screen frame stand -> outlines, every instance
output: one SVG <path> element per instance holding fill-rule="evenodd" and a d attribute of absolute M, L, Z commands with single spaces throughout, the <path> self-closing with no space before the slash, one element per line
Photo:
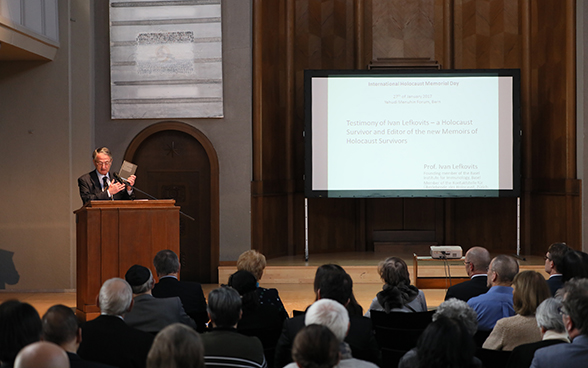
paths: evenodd
<path fill-rule="evenodd" d="M 517 214 L 516 213 L 517 223 L 517 237 L 516 254 L 512 255 L 514 256 L 518 259 L 526 262 L 526 258 L 521 256 L 520 254 L 521 244 L 521 229 L 520 225 L 521 221 L 520 202 L 520 197 L 521 196 L 517 197 L 517 206 L 516 210 Z"/>
<path fill-rule="evenodd" d="M 305 197 L 305 262 L 308 262 L 309 258 L 309 251 L 308 232 L 308 199 L 309 198 Z"/>

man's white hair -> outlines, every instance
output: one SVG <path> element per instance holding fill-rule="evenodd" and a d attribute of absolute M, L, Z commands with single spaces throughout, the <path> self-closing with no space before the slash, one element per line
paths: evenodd
<path fill-rule="evenodd" d="M 349 317 L 348 312 L 344 306 L 334 300 L 328 299 L 320 299 L 312 304 L 308 309 L 305 315 L 305 325 L 316 324 L 328 327 L 334 334 L 337 338 L 339 342 L 343 341 L 347 334 L 349 326 Z"/>
<path fill-rule="evenodd" d="M 101 312 L 110 315 L 122 315 L 127 312 L 131 304 L 133 295 L 132 294 L 132 289 L 126 280 L 119 278 L 112 278 L 106 281 L 105 281 L 100 290 L 99 295 L 99 305 Z"/>

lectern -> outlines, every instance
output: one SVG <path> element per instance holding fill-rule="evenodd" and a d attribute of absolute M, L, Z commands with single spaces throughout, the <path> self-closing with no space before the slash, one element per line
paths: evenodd
<path fill-rule="evenodd" d="M 179 209 L 174 200 L 138 200 L 136 201 L 91 201 L 76 211 L 77 277 L 77 314 L 80 319 L 85 320 L 93 319 L 101 313 L 96 303 L 96 297 L 103 282 L 114 277 L 123 278 L 128 268 L 134 264 L 139 264 L 150 268 L 155 276 L 153 259 L 158 250 L 169 249 L 179 254 Z"/>

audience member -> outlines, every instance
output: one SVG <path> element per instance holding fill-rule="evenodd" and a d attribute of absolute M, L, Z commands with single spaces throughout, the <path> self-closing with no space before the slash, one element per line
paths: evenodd
<path fill-rule="evenodd" d="M 570 250 L 563 256 L 561 269 L 563 281 L 564 283 L 574 278 L 588 278 L 588 255 L 587 253 L 575 250 Z"/>
<path fill-rule="evenodd" d="M 54 305 L 47 310 L 42 319 L 42 340 L 53 343 L 65 350 L 71 367 L 74 368 L 108 368 L 112 366 L 99 363 L 83 360 L 76 354 L 82 337 L 81 330 L 78 325 L 78 321 L 72 309 L 64 305 Z"/>
<path fill-rule="evenodd" d="M 332 273 L 346 273 L 344 269 L 340 265 L 334 264 L 325 264 L 318 267 L 315 274 L 314 285 L 315 301 L 318 300 L 318 291 L 320 283 L 323 278 L 328 277 Z M 344 305 L 348 311 L 350 316 L 363 316 L 363 310 L 362 306 L 358 303 L 355 297 L 352 288 L 350 299 L 347 305 Z"/>
<path fill-rule="evenodd" d="M 381 364 L 381 354 L 373 332 L 371 319 L 361 316 L 349 315 L 350 324 L 349 331 L 344 341 L 349 344 L 354 358 L 371 362 L 377 365 Z M 332 299 L 344 306 L 349 302 L 352 291 L 353 282 L 348 274 L 344 272 L 326 272 L 316 273 L 320 280 L 316 293 L 318 299 Z M 274 367 L 281 368 L 293 361 L 291 351 L 293 341 L 298 331 L 304 327 L 304 314 L 284 321 L 282 332 L 279 339 L 276 347 L 275 362 Z"/>
<path fill-rule="evenodd" d="M 21 302 L 17 300 L 7 300 L 0 305 L 0 360 L 2 363 L 1 368 L 7 368 L 12 367 L 15 359 L 20 350 L 24 347 L 40 340 L 42 330 L 40 317 L 36 309 L 29 304 Z"/>
<path fill-rule="evenodd" d="M 489 267 L 488 278 L 488 285 L 491 289 L 486 293 L 472 298 L 466 303 L 475 310 L 478 316 L 478 330 L 485 331 L 491 331 L 499 319 L 512 316 L 515 314 L 513 306 L 513 289 L 511 286 L 513 280 L 519 269 L 518 262 L 512 257 L 505 255 L 499 255 L 492 260 Z"/>
<path fill-rule="evenodd" d="M 240 271 L 247 271 L 254 275 L 257 281 L 261 280 L 266 264 L 266 257 L 254 249 L 243 252 L 239 257 L 237 261 L 237 269 Z M 276 306 L 282 314 L 284 319 L 288 318 L 288 314 L 279 296 L 278 290 L 274 288 L 269 289 L 261 287 L 257 283 L 256 293 L 259 298 L 261 306 L 268 304 Z"/>
<path fill-rule="evenodd" d="M 205 355 L 205 361 L 207 366 L 231 366 L 237 362 L 239 363 L 239 367 L 267 367 L 262 344 L 258 338 L 243 335 L 237 332 L 236 327 L 240 318 L 242 305 L 240 297 L 237 291 L 229 287 L 222 287 L 213 290 L 209 293 L 208 302 L 208 308 L 210 320 L 214 327 L 211 331 L 203 334 L 202 339 Z"/>
<path fill-rule="evenodd" d="M 151 292 L 155 283 L 151 272 L 148 268 L 138 265 L 134 265 L 129 268 L 124 277 L 131 287 L 133 292 L 133 308 L 125 316 L 125 322 L 130 326 L 143 331 L 155 334 L 167 326 L 174 323 L 182 323 L 196 329 L 196 324 L 185 312 L 179 297 L 161 298 L 154 298 Z"/>
<path fill-rule="evenodd" d="M 94 361 L 122 368 L 137 368 L 146 366 L 146 358 L 154 338 L 151 334 L 138 330 L 127 325 L 124 321 L 124 315 L 131 310 L 133 303 L 131 286 L 125 280 L 118 278 L 112 278 L 104 282 L 99 292 L 97 303 L 101 311 L 101 315 L 96 318 L 85 323 L 82 327 L 82 339 L 78 351 L 79 356 L 83 359 Z"/>
<path fill-rule="evenodd" d="M 381 278 L 385 283 L 382 291 L 379 292 L 373 300 L 365 316 L 370 318 L 370 311 L 375 310 L 384 311 L 388 313 L 392 311 L 409 312 L 422 312 L 427 311 L 426 300 L 423 292 L 410 284 L 410 278 L 407 265 L 401 258 L 395 257 L 389 257 L 378 265 L 378 272 Z"/>
<path fill-rule="evenodd" d="M 486 293 L 489 289 L 487 282 L 487 275 L 488 269 L 491 259 L 489 252 L 485 248 L 476 246 L 469 249 L 466 253 L 464 263 L 467 275 L 471 278 L 469 280 L 449 287 L 446 293 L 445 300 L 456 298 L 467 302 L 471 298 Z"/>
<path fill-rule="evenodd" d="M 315 324 L 311 324 L 302 328 L 295 337 L 292 349 L 292 358 L 297 363 L 290 363 L 289 366 L 304 368 L 332 368 L 336 366 L 340 359 L 339 346 L 339 342 L 331 330 L 325 326 Z"/>
<path fill-rule="evenodd" d="M 149 352 L 147 360 L 147 368 L 204 368 L 204 349 L 201 338 L 197 332 L 183 324 L 176 323 L 166 327 L 158 333 Z"/>
<path fill-rule="evenodd" d="M 373 363 L 357 359 L 352 357 L 351 350 L 348 344 L 344 341 L 349 329 L 349 314 L 345 307 L 336 301 L 328 299 L 320 299 L 312 304 L 308 309 L 305 315 L 305 325 L 307 326 L 315 324 L 325 326 L 331 330 L 339 342 L 340 360 L 337 367 L 343 368 L 347 367 L 352 368 L 378 368 Z M 296 368 L 298 364 L 294 362 L 287 365 L 286 368 Z"/>
<path fill-rule="evenodd" d="M 64 350 L 55 344 L 48 342 L 40 341 L 28 345 L 22 349 L 16 357 L 14 367 L 17 368 L 66 368 L 70 367 L 68 358 Z"/>
<path fill-rule="evenodd" d="M 185 311 L 196 323 L 198 332 L 203 332 L 206 328 L 206 324 L 208 321 L 208 314 L 206 308 L 206 300 L 201 285 L 196 282 L 188 282 L 178 280 L 181 266 L 177 256 L 172 250 L 161 250 L 155 256 L 153 262 L 159 281 L 153 288 L 152 295 L 157 298 L 179 297 Z"/>
<path fill-rule="evenodd" d="M 588 359 L 588 279 L 572 279 L 566 283 L 563 289 L 564 293 L 564 298 L 562 304 L 561 312 L 564 325 L 572 342 L 569 344 L 558 344 L 542 348 L 536 351 L 531 366 L 536 368 L 545 367 L 557 367 L 576 368 L 585 367 Z"/>
<path fill-rule="evenodd" d="M 550 297 L 551 293 L 542 275 L 535 271 L 527 270 L 519 273 L 514 277 L 513 284 L 513 305 L 516 315 L 498 320 L 494 328 L 483 345 L 484 349 L 512 351 L 518 345 L 540 341 L 541 337 L 540 331 L 537 327 L 537 321 L 535 317 L 535 313 L 537 308 L 541 302 Z"/>
<path fill-rule="evenodd" d="M 417 368 L 421 367 L 434 368 L 442 368 L 449 367 L 453 368 L 470 367 L 482 367 L 481 363 L 474 355 L 476 351 L 476 347 L 470 333 L 461 321 L 456 319 L 444 317 L 439 317 L 427 327 L 418 340 L 416 350 L 411 350 L 403 357 L 399 363 L 398 368 Z"/>
<path fill-rule="evenodd" d="M 535 351 L 544 347 L 562 343 L 569 343 L 569 339 L 566 332 L 562 317 L 559 312 L 561 305 L 561 300 L 553 298 L 548 298 L 541 303 L 538 307 L 536 313 L 537 324 L 540 330 L 542 337 L 542 341 L 525 344 L 515 347 L 508 361 L 507 368 L 526 368 L 530 367 Z"/>
<path fill-rule="evenodd" d="M 552 296 L 554 296 L 558 289 L 562 288 L 564 283 L 563 279 L 563 275 L 561 274 L 562 264 L 563 258 L 570 249 L 565 243 L 552 243 L 549 247 L 547 252 L 545 256 L 545 272 L 550 275 L 547 281 L 548 286 L 550 290 Z"/>

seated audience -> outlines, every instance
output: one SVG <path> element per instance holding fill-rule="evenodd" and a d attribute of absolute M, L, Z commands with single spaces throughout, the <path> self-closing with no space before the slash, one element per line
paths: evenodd
<path fill-rule="evenodd" d="M 573 278 L 588 278 L 588 254 L 584 252 L 575 250 L 571 250 L 565 254 L 562 260 L 562 270 L 561 268 L 563 282 L 565 283 Z"/>
<path fill-rule="evenodd" d="M 254 275 L 257 281 L 261 280 L 266 264 L 266 259 L 264 255 L 255 250 L 248 250 L 240 255 L 237 261 L 237 269 L 239 270 L 247 271 Z M 283 315 L 283 319 L 288 318 L 288 314 L 279 296 L 277 289 L 273 288 L 269 289 L 261 287 L 260 288 L 258 283 L 256 290 L 256 294 L 258 295 L 261 305 L 271 304 L 277 307 Z"/>
<path fill-rule="evenodd" d="M 204 349 L 201 338 L 197 332 L 183 324 L 176 323 L 166 327 L 158 333 L 149 352 L 147 360 L 147 368 L 204 368 Z"/>
<path fill-rule="evenodd" d="M 155 298 L 151 293 L 153 287 L 155 283 L 151 272 L 148 268 L 138 265 L 134 265 L 129 268 L 124 277 L 131 287 L 133 292 L 133 308 L 125 316 L 125 322 L 130 326 L 143 331 L 155 334 L 167 326 L 174 323 L 182 323 L 188 325 L 189 327 L 196 328 L 196 324 L 185 312 L 179 297 L 161 298 Z"/>
<path fill-rule="evenodd" d="M 133 302 L 131 286 L 124 280 L 119 278 L 112 278 L 104 282 L 99 292 L 97 303 L 102 315 L 85 323 L 82 327 L 82 339 L 78 351 L 79 356 L 83 359 L 94 361 L 122 368 L 146 367 L 146 358 L 154 338 L 151 334 L 138 330 L 127 325 L 124 321 L 124 315 L 131 310 Z"/>
<path fill-rule="evenodd" d="M 561 305 L 561 300 L 553 298 L 548 298 L 541 303 L 538 307 L 536 313 L 537 324 L 540 330 L 542 337 L 542 341 L 520 345 L 514 348 L 508 362 L 507 368 L 526 368 L 530 367 L 535 351 L 544 347 L 562 343 L 569 343 L 569 339 L 563 323 L 562 317 L 559 312 Z"/>
<path fill-rule="evenodd" d="M 564 297 L 561 310 L 563 322 L 572 344 L 558 344 L 542 348 L 536 351 L 531 366 L 532 368 L 549 367 L 558 367 L 573 368 L 586 367 L 588 358 L 588 279 L 572 279 L 566 283 L 563 289 L 564 293 Z"/>
<path fill-rule="evenodd" d="M 467 302 L 471 298 L 486 293 L 489 289 L 487 282 L 487 275 L 488 269 L 491 259 L 489 251 L 482 247 L 471 247 L 466 253 L 464 263 L 467 275 L 471 278 L 469 280 L 449 287 L 446 293 L 445 300 L 456 298 Z"/>
<path fill-rule="evenodd" d="M 40 341 L 28 345 L 22 349 L 16 357 L 14 367 L 17 368 L 66 368 L 70 367 L 68 358 L 64 350 L 55 344 L 48 342 Z"/>
<path fill-rule="evenodd" d="M 428 326 L 419 338 L 416 349 L 408 352 L 400 361 L 398 368 L 417 368 L 421 367 L 434 368 L 442 368 L 449 367 L 453 368 L 478 367 L 482 367 L 481 363 L 474 355 L 476 351 L 476 347 L 471 334 L 460 320 L 444 317 L 439 317 Z"/>
<path fill-rule="evenodd" d="M 497 321 L 496 325 L 483 345 L 484 349 L 512 351 L 518 345 L 540 341 L 541 335 L 537 325 L 535 314 L 538 305 L 546 299 L 550 297 L 551 293 L 542 275 L 535 271 L 528 270 L 520 272 L 514 277 L 513 286 L 514 290 L 513 295 L 513 304 L 514 310 L 517 314 L 515 316 L 503 318 Z"/>
<path fill-rule="evenodd" d="M 332 273 L 345 273 L 344 269 L 340 265 L 334 264 L 325 264 L 318 267 L 315 274 L 314 285 L 315 301 L 318 300 L 318 291 L 321 280 L 325 277 L 329 277 L 328 275 Z M 363 316 L 363 308 L 357 301 L 352 290 L 350 298 L 349 303 L 345 306 L 351 316 Z"/>
<path fill-rule="evenodd" d="M 381 361 L 381 354 L 373 332 L 372 325 L 370 319 L 362 316 L 350 315 L 349 319 L 350 323 L 349 331 L 344 341 L 349 344 L 352 354 L 354 358 L 371 362 L 380 365 Z M 351 277 L 344 270 L 336 272 L 321 272 L 316 275 L 320 277 L 320 281 L 316 293 L 318 299 L 332 299 L 344 306 L 349 303 L 353 284 Z M 300 315 L 284 321 L 282 332 L 278 341 L 276 348 L 275 360 L 274 367 L 281 368 L 293 361 L 291 351 L 293 341 L 298 331 L 305 326 L 305 315 Z"/>
<path fill-rule="evenodd" d="M 78 325 L 78 321 L 72 309 L 63 305 L 54 305 L 47 310 L 42 319 L 42 340 L 53 343 L 61 347 L 66 353 L 72 368 L 108 368 L 112 366 L 99 363 L 83 360 L 76 354 L 82 337 L 81 330 Z"/>
<path fill-rule="evenodd" d="M 339 346 L 339 342 L 331 330 L 325 326 L 315 324 L 311 324 L 302 328 L 295 337 L 292 349 L 292 354 L 293 360 L 297 363 L 290 363 L 288 367 L 294 364 L 294 367 L 307 368 L 331 368 L 336 367 L 340 359 Z"/>
<path fill-rule="evenodd" d="M 564 243 L 552 243 L 549 247 L 547 252 L 545 256 L 545 272 L 550 275 L 547 283 L 550 289 L 551 295 L 554 296 L 559 289 L 563 287 L 564 282 L 563 279 L 563 275 L 561 274 L 563 257 L 571 249 Z"/>
<path fill-rule="evenodd" d="M 201 285 L 196 282 L 188 282 L 178 280 L 181 266 L 177 256 L 172 250 L 161 250 L 155 256 L 153 262 L 159 281 L 153 288 L 152 295 L 157 298 L 180 297 L 185 312 L 196 322 L 198 332 L 203 332 L 206 328 L 206 324 L 208 321 L 208 314 L 206 308 L 206 300 Z"/>
<path fill-rule="evenodd" d="M 237 291 L 229 287 L 223 287 L 212 290 L 209 294 L 208 301 L 209 316 L 213 326 L 212 330 L 203 334 L 202 339 L 205 355 L 205 362 L 207 366 L 232 366 L 238 362 L 240 367 L 267 367 L 267 363 L 264 355 L 262 344 L 258 338 L 243 335 L 237 332 L 236 328 L 241 315 L 241 299 Z"/>
<path fill-rule="evenodd" d="M 513 306 L 513 289 L 511 286 L 513 280 L 519 269 L 518 262 L 512 257 L 505 255 L 499 255 L 492 260 L 489 267 L 488 276 L 488 283 L 490 290 L 486 293 L 470 299 L 467 303 L 478 314 L 478 331 L 491 331 L 499 319 L 506 317 L 510 317 L 515 314 Z"/>
<path fill-rule="evenodd" d="M 410 284 L 410 278 L 407 265 L 403 260 L 397 257 L 389 257 L 378 265 L 378 272 L 381 278 L 385 283 L 382 291 L 379 292 L 373 300 L 365 316 L 370 318 L 370 310 L 384 311 L 388 313 L 392 311 L 397 312 L 422 312 L 427 311 L 426 300 L 423 292 L 419 290 L 414 286 Z"/>
<path fill-rule="evenodd" d="M 2 368 L 12 367 L 15 359 L 20 350 L 24 347 L 40 340 L 42 330 L 40 317 L 36 309 L 29 304 L 21 302 L 17 300 L 7 300 L 0 305 L 0 359 Z"/>
<path fill-rule="evenodd" d="M 471 307 L 469 307 L 465 301 L 454 298 L 452 298 L 440 304 L 433 315 L 432 320 L 434 322 L 441 318 L 447 318 L 460 321 L 463 325 L 472 339 L 477 330 L 477 316 Z M 418 349 L 415 347 L 405 354 L 401 359 L 399 363 L 399 367 L 409 367 L 418 366 Z M 474 366 L 481 366 L 482 364 L 477 357 L 473 357 Z"/>
<path fill-rule="evenodd" d="M 349 345 L 344 341 L 349 329 L 349 316 L 348 312 L 343 305 L 333 300 L 327 299 L 320 299 L 311 305 L 308 309 L 305 315 L 305 325 L 307 326 L 315 324 L 325 326 L 331 330 L 339 342 L 340 360 L 337 367 L 343 368 L 347 367 L 352 368 L 378 368 L 375 364 L 365 361 L 353 358 L 351 352 Z M 293 362 L 284 367 L 286 368 L 297 368 L 297 363 Z"/>

